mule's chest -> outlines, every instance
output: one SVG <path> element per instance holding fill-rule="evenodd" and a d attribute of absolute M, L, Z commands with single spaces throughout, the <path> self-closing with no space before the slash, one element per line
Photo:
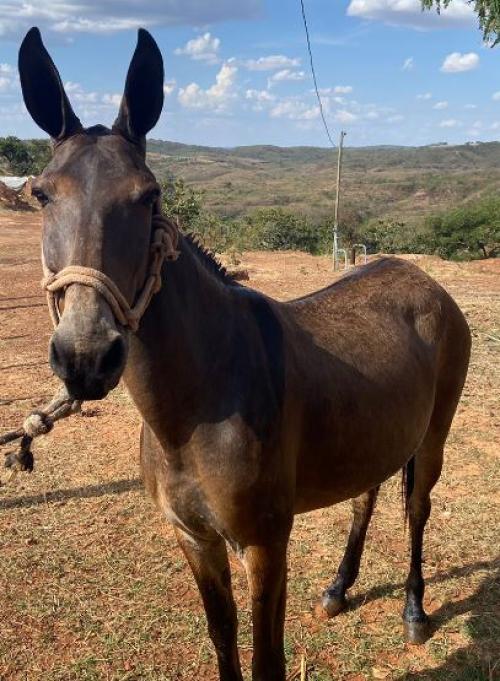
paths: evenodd
<path fill-rule="evenodd" d="M 272 459 L 253 435 L 244 426 L 239 417 L 235 417 L 233 421 L 219 428 L 213 424 L 200 427 L 186 447 L 173 451 L 163 446 L 146 425 L 142 439 L 141 460 L 146 487 L 165 517 L 176 526 L 195 536 L 206 536 L 216 532 L 233 544 L 239 544 L 248 540 L 251 529 L 247 524 L 248 516 L 252 517 L 252 527 L 265 523 L 273 522 L 285 514 L 286 501 L 276 487 L 276 482 L 280 477 L 273 474 L 270 468 Z"/>

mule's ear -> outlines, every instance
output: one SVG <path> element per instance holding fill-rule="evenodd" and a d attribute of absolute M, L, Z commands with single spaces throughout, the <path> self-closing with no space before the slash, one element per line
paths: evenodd
<path fill-rule="evenodd" d="M 18 64 L 22 91 L 25 104 L 30 114 L 39 127 L 49 134 L 53 139 L 59 141 L 81 130 L 82 126 L 74 112 L 65 91 L 59 74 L 51 58 L 43 44 L 39 28 L 32 28 L 25 37 L 20 47 Z"/>
<path fill-rule="evenodd" d="M 113 128 L 133 141 L 140 141 L 156 124 L 162 111 L 164 99 L 164 71 L 162 55 L 156 42 L 149 32 L 143 29 L 139 29 L 138 36 L 138 42 L 128 71 L 124 93 L 118 116 L 114 124 Z"/>

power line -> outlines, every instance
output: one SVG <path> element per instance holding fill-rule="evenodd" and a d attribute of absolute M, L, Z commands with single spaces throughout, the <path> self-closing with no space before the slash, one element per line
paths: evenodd
<path fill-rule="evenodd" d="M 331 146 L 335 148 L 335 144 L 332 138 L 326 119 L 323 106 L 318 87 L 313 57 L 309 32 L 307 20 L 304 3 L 304 0 L 300 0 L 302 16 L 305 30 L 308 50 L 309 54 L 312 77 L 317 98 L 319 106 L 320 113 L 323 123 L 325 131 Z"/>

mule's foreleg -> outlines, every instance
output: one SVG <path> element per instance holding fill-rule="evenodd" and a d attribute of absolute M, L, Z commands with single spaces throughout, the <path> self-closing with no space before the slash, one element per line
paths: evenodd
<path fill-rule="evenodd" d="M 176 528 L 176 536 L 191 568 L 201 594 L 207 618 L 209 634 L 216 651 L 219 667 L 220 681 L 243 681 L 237 647 L 237 615 L 231 587 L 231 575 L 225 542 L 219 536 L 210 542 L 195 541 L 180 530 Z"/>
<path fill-rule="evenodd" d="M 265 546 L 250 546 L 245 549 L 244 560 L 248 578 L 252 607 L 253 637 L 252 681 L 285 681 L 284 628 L 286 601 L 287 566 L 286 561 L 287 542 L 279 541 Z"/>
<path fill-rule="evenodd" d="M 378 487 L 353 499 L 353 521 L 346 549 L 335 579 L 332 583 L 324 592 L 322 598 L 322 605 L 328 616 L 332 617 L 344 610 L 347 604 L 346 597 L 346 592 L 354 583 L 358 575 L 367 531 L 374 509 L 379 489 Z"/>

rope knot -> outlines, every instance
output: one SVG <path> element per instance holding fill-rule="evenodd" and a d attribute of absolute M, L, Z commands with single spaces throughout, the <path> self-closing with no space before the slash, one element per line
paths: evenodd
<path fill-rule="evenodd" d="M 39 436 L 48 434 L 54 428 L 54 422 L 48 415 L 41 411 L 33 411 L 23 423 L 23 430 L 27 436 L 33 439 Z"/>

